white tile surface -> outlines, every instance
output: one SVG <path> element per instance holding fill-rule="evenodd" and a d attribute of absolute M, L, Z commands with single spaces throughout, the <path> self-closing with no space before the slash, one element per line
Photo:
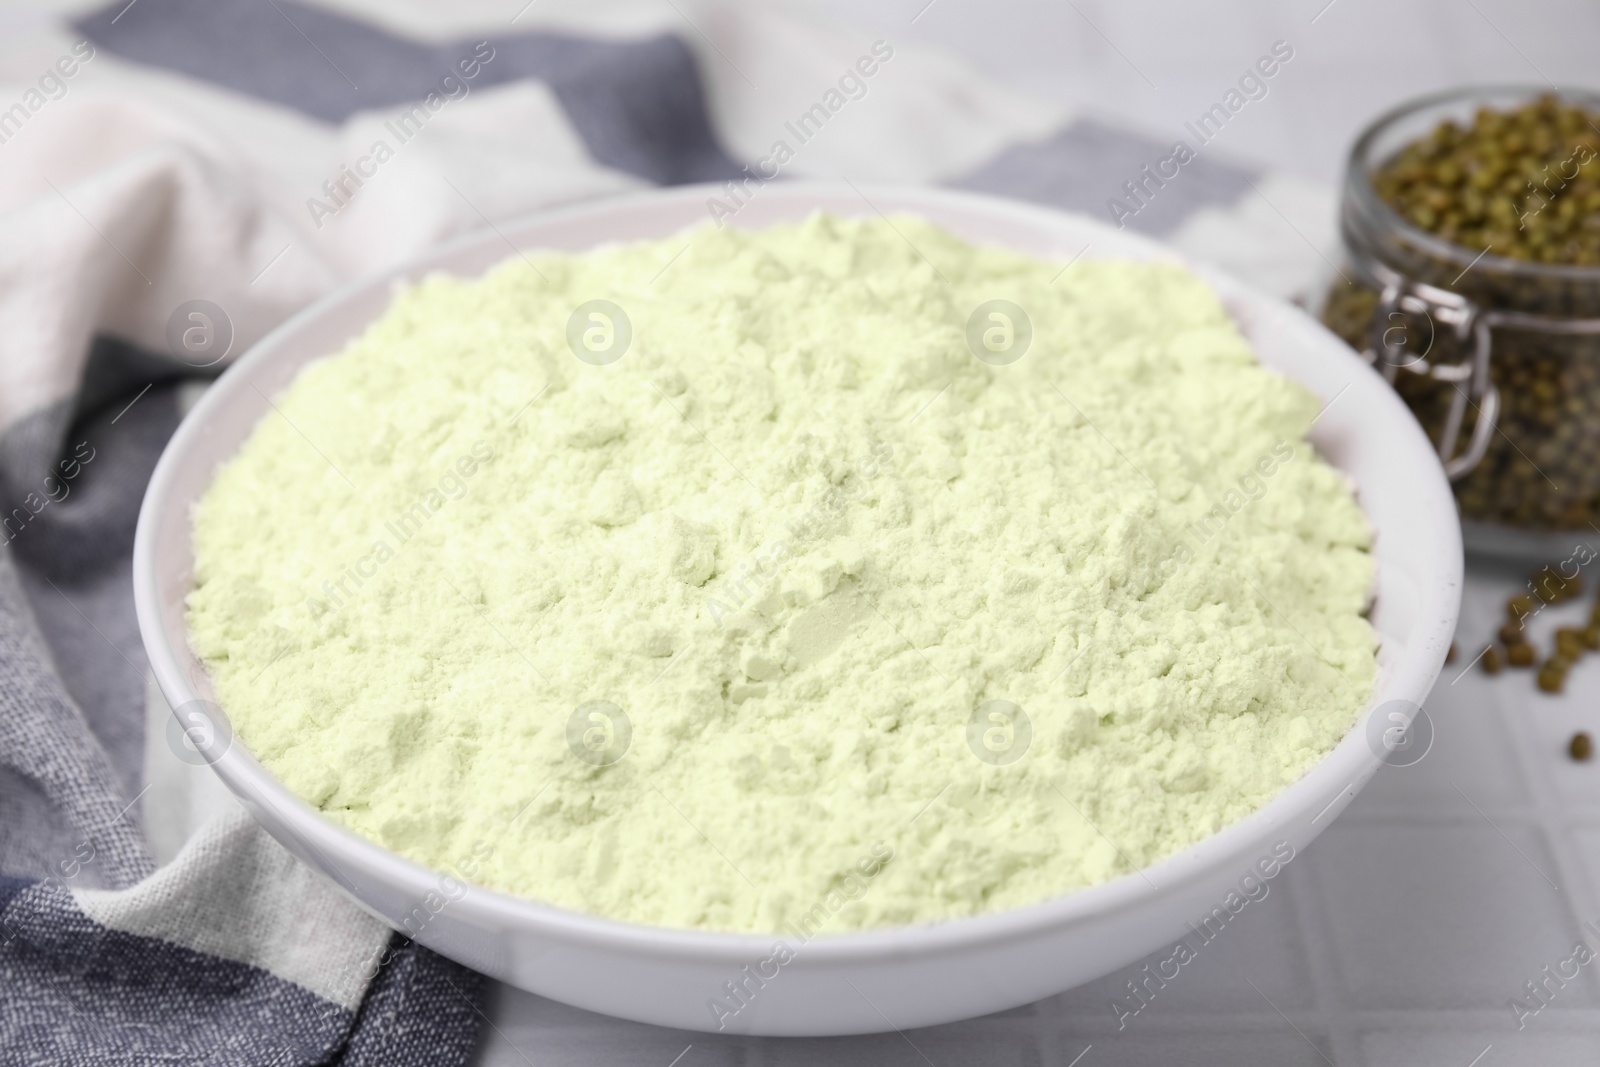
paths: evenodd
<path fill-rule="evenodd" d="M 1415 1067 L 1420 1064 L 1444 1064 L 1466 1067 L 1481 1055 L 1475 1067 L 1578 1067 L 1593 1067 L 1599 1054 L 1592 1033 L 1534 1033 L 1508 1038 L 1504 1032 L 1444 1030 L 1424 1033 L 1381 1032 L 1365 1035 L 1364 1048 L 1370 1067 Z"/>
<path fill-rule="evenodd" d="M 936 1064 L 980 1063 L 994 1067 L 1031 1067 L 1041 1061 L 1040 1042 L 1029 1025 L 998 1024 L 988 1019 L 901 1034 L 892 1033 L 867 1037 L 824 1039 L 795 1039 L 767 1042 L 763 1052 L 766 1058 L 755 1062 L 781 1067 L 823 1064 L 851 1067 L 924 1067 L 930 1058 Z"/>
<path fill-rule="evenodd" d="M 1142 1034 L 1112 1042 L 1096 1042 L 1077 1067 L 1150 1067 L 1155 1064 L 1187 1067 L 1327 1067 L 1329 1047 L 1327 1036 L 1319 1030 L 1302 1027 L 1303 1037 L 1274 1016 L 1271 1020 L 1234 1022 L 1227 1033 L 1210 1032 Z M 1086 1042 L 1067 1041 L 1046 1063 L 1067 1065 Z M 1251 1051 L 1242 1056 L 1240 1047 L 1247 1047 Z"/>
<path fill-rule="evenodd" d="M 1089 111 L 1165 137 L 1232 84 L 1244 66 L 1281 38 L 1295 47 L 1295 57 L 1274 80 L 1270 96 L 1247 109 L 1225 133 L 1227 153 L 1333 185 L 1338 177 L 1349 142 L 1371 116 L 1409 96 L 1468 82 L 1593 83 L 1594 45 L 1600 38 L 1600 5 L 1574 0 L 1529 5 L 1510 0 L 1457 1 L 1301 0 L 1273 3 L 1238 0 L 1198 4 L 1169 0 L 1074 0 L 1070 5 L 1049 0 L 938 0 L 911 23 L 928 0 L 893 0 L 867 5 L 849 0 L 810 0 L 808 6 L 887 37 L 940 44 L 1006 84 L 1073 108 Z"/>
<path fill-rule="evenodd" d="M 1543 966 L 1567 956 L 1577 931 L 1557 890 L 1545 879 L 1557 873 L 1537 831 L 1499 815 L 1498 830 L 1464 804 L 1459 822 L 1388 820 L 1366 825 L 1342 819 L 1309 849 L 1305 861 L 1317 884 L 1336 972 L 1349 1003 L 1360 1009 L 1466 1008 L 1495 1010 Z M 1557 1007 L 1594 1005 L 1593 984 L 1570 985 L 1555 1002 Z"/>
<path fill-rule="evenodd" d="M 1452 686 L 1450 680 L 1467 667 L 1468 656 L 1447 668 L 1426 707 L 1433 727 L 1433 743 L 1426 757 L 1416 764 L 1383 768 L 1346 813 L 1352 816 L 1380 816 L 1385 812 L 1417 811 L 1431 806 L 1460 807 L 1461 800 L 1449 783 L 1459 782 L 1478 803 L 1527 804 L 1530 796 L 1515 762 L 1507 758 L 1512 743 L 1505 720 L 1493 705 L 1481 699 L 1481 684 L 1470 684 L 1466 678 Z M 1525 674 L 1518 674 L 1514 684 L 1529 686 L 1532 680 Z"/>
<path fill-rule="evenodd" d="M 1267 897 L 1251 903 L 1213 940 L 1199 946 L 1194 960 L 1180 968 L 1178 976 L 1156 991 L 1149 1006 L 1128 1022 L 1126 1031 L 1138 1031 L 1155 1018 L 1230 1012 L 1252 1013 L 1270 1009 L 1243 978 L 1247 977 L 1270 995 L 1276 1007 L 1289 1011 L 1315 1008 L 1315 995 L 1309 964 L 1299 947 L 1293 896 L 1292 867 L 1270 882 Z M 1092 1022 L 1116 1022 L 1112 999 L 1127 997 L 1126 982 L 1140 978 L 1142 967 L 1171 957 L 1171 946 L 1139 963 L 1040 1004 L 1042 1010 L 1056 1010 L 1072 1018 Z"/>
<path fill-rule="evenodd" d="M 605 1063 L 610 1067 L 666 1067 L 688 1048 L 678 1067 L 719 1067 L 758 1062 L 750 1058 L 761 1042 L 757 1039 L 690 1033 L 608 1018 L 494 983 L 485 1009 L 492 1023 L 484 1028 L 477 1059 L 480 1064 L 556 1067 Z"/>
<path fill-rule="evenodd" d="M 1581 888 L 1574 888 L 1575 905 L 1579 919 L 1586 921 L 1592 921 L 1600 927 L 1600 823 L 1573 823 L 1569 835 L 1579 867 Z"/>

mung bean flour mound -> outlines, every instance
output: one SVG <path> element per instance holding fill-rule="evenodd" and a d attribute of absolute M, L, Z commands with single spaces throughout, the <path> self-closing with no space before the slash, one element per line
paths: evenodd
<path fill-rule="evenodd" d="M 192 637 L 240 738 L 290 789 L 334 820 L 409 858 L 486 886 L 617 919 L 678 927 L 810 934 L 944 919 L 1024 905 L 1108 880 L 1194 843 L 1258 808 L 1317 762 L 1351 727 L 1374 686 L 1375 635 L 1364 616 L 1373 575 L 1368 526 L 1344 477 L 1316 457 L 1305 436 L 1320 406 L 1308 391 L 1262 368 L 1206 283 L 1175 264 L 1079 261 L 1068 267 L 969 244 L 923 221 L 817 218 L 761 232 L 709 228 L 647 244 L 511 258 L 478 281 L 436 276 L 397 295 L 391 310 L 339 354 L 307 366 L 221 472 L 195 513 L 196 585 L 188 603 Z"/>

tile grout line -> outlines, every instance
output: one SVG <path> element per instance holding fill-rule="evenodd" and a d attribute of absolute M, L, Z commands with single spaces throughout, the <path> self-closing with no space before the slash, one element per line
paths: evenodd
<path fill-rule="evenodd" d="M 1565 933 L 1590 939 L 1582 924 L 1585 919 L 1600 920 L 1600 910 L 1588 914 L 1583 909 L 1600 907 L 1597 888 L 1577 857 L 1577 844 L 1572 835 L 1573 813 L 1566 810 L 1563 795 L 1541 766 L 1548 758 L 1561 759 L 1558 748 L 1547 757 L 1540 749 L 1542 731 L 1536 716 L 1516 707 L 1504 689 L 1514 679 L 1526 687 L 1525 702 L 1544 698 L 1534 689 L 1532 671 L 1515 671 L 1492 680 L 1479 675 L 1480 701 L 1488 702 L 1494 725 L 1514 753 L 1506 768 L 1526 799 L 1518 804 L 1474 798 L 1502 831 L 1509 824 L 1517 826 L 1537 842 L 1544 855 L 1540 861 L 1551 865 L 1544 875 L 1554 881 L 1564 915 L 1557 917 Z M 1502 581 L 1470 578 L 1463 589 L 1463 616 L 1468 596 L 1473 596 L 1474 608 L 1485 602 L 1491 635 L 1500 618 L 1507 593 Z M 1553 945 L 1542 954 L 1552 960 L 1570 950 L 1571 945 Z M 1506 975 L 1507 997 L 1517 992 L 1516 984 L 1529 975 Z M 1484 591 L 1499 590 L 1484 601 L 1474 595 L 1473 585 Z M 1592 975 L 1586 987 L 1592 1003 L 1596 990 Z M 1475 622 L 1483 622 L 1480 612 L 1474 610 Z"/>
<path fill-rule="evenodd" d="M 1311 982 L 1315 1017 L 1320 1020 L 1329 1045 L 1329 1050 L 1339 1067 L 1364 1067 L 1365 1059 L 1360 1046 L 1360 1028 L 1344 995 L 1345 986 L 1334 957 L 1324 895 L 1317 879 L 1307 876 L 1300 884 L 1307 888 L 1301 893 L 1286 893 L 1300 937 L 1300 947 Z M 1318 834 L 1318 840 L 1325 839 L 1328 827 Z M 1306 846 L 1307 850 L 1316 848 L 1317 840 Z"/>
<path fill-rule="evenodd" d="M 1482 817 L 1461 802 L 1460 796 L 1451 792 L 1457 803 L 1453 809 L 1435 801 L 1419 801 L 1411 805 L 1385 803 L 1368 805 L 1365 810 L 1352 813 L 1348 808 L 1339 816 L 1344 825 L 1373 827 L 1399 823 L 1418 828 L 1440 827 L 1455 825 L 1483 825 Z M 1551 816 L 1534 803 L 1507 804 L 1491 801 L 1493 817 L 1496 824 L 1537 825 Z M 1593 805 L 1585 805 L 1577 810 L 1565 813 L 1558 821 L 1600 828 L 1600 809 Z M 1469 789 L 1468 793 L 1478 805 L 1490 811 L 1483 798 L 1473 795 Z"/>
<path fill-rule="evenodd" d="M 1558 789 L 1541 770 L 1542 755 L 1533 747 L 1540 731 L 1527 729 L 1526 723 L 1532 717 L 1524 713 L 1519 716 L 1509 707 L 1499 686 L 1490 684 L 1482 687 L 1502 731 L 1511 735 L 1510 742 L 1515 752 L 1513 762 L 1533 817 L 1533 831 L 1554 867 L 1553 873 L 1569 919 L 1577 931 L 1585 919 L 1600 920 L 1600 912 L 1586 914 L 1580 908 L 1579 892 L 1585 898 L 1580 902 L 1583 909 L 1600 906 L 1597 890 L 1577 859 L 1577 842 L 1572 838 L 1570 821 Z M 1490 805 L 1497 816 L 1503 814 L 1501 805 Z M 1539 699 L 1540 693 L 1529 691 L 1529 699 Z M 1527 685 L 1532 689 L 1532 677 L 1527 677 Z M 1587 602 L 1588 596 L 1578 598 Z"/>
<path fill-rule="evenodd" d="M 1465 1028 L 1480 1027 L 1489 1032 L 1504 1029 L 1507 1013 L 1503 1005 L 1495 1006 L 1463 1007 L 1350 1008 L 1351 1025 L 1364 1033 L 1379 1030 L 1393 1031 L 1400 1023 L 1414 1024 L 1417 1033 L 1456 1033 Z M 1242 1025 L 1270 1029 L 1282 1036 L 1282 1017 L 1258 1000 L 1260 1009 L 1223 1008 L 1176 1011 L 1138 1023 L 1138 1032 L 1162 1035 L 1230 1034 Z M 1600 1023 L 1600 1007 L 1569 1007 L 1552 1016 L 1548 1029 L 1590 1034 Z M 1114 1047 L 1119 1036 L 1133 1031 L 1117 1031 L 1107 1012 L 1107 1019 L 1086 1026 L 1068 1042 L 1073 1056 L 1082 1048 L 1072 1042 L 1094 1043 L 1097 1047 Z M 1284 1013 L 1299 1025 L 1318 1027 L 1325 1025 L 1314 1008 L 1289 1008 Z M 993 1026 L 999 1022 L 992 1017 L 981 1017 L 961 1025 L 981 1023 Z"/>
<path fill-rule="evenodd" d="M 1578 860 L 1579 844 L 1573 837 L 1571 823 L 1561 810 L 1558 789 L 1539 773 L 1538 756 L 1525 738 L 1514 737 L 1512 742 L 1524 781 L 1523 786 L 1533 800 L 1532 832 L 1547 855 L 1543 858 L 1554 866 L 1551 872 L 1556 882 L 1566 914 L 1561 917 L 1572 925 L 1567 934 L 1578 936 L 1596 949 L 1600 949 L 1583 926 L 1585 920 L 1600 921 L 1600 901 L 1596 889 L 1582 863 Z M 1509 727 L 1508 714 L 1497 692 L 1491 694 L 1502 725 Z M 1553 946 L 1546 954 L 1552 958 L 1570 951 L 1571 945 Z M 1591 972 L 1590 995 L 1596 993 Z M 1514 735 L 1520 731 L 1508 729 Z"/>

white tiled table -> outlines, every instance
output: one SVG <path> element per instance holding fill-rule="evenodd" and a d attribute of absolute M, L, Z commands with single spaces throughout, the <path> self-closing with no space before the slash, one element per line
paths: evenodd
<path fill-rule="evenodd" d="M 715 1065 L 1053 1065 L 1087 1067 L 1140 1064 L 1384 1067 L 1482 1067 L 1592 1065 L 1600 1062 L 1600 960 L 1588 966 L 1519 1031 L 1508 1001 L 1544 968 L 1570 956 L 1584 920 L 1600 921 L 1600 763 L 1574 764 L 1564 754 L 1567 740 L 1578 727 L 1600 734 L 1600 657 L 1575 668 L 1565 695 L 1538 693 L 1529 670 L 1488 677 L 1466 663 L 1501 621 L 1504 601 L 1522 580 L 1516 572 L 1474 566 L 1465 589 L 1459 662 L 1445 672 L 1426 706 L 1436 729 L 1432 749 L 1413 766 L 1386 768 L 1319 839 L 1270 884 L 1269 896 L 1252 904 L 1119 1032 L 1111 1000 L 1140 965 L 1053 998 L 1000 1015 L 899 1035 L 816 1040 L 722 1038 L 617 1022 L 499 986 L 480 1062 L 489 1064 L 631 1064 L 666 1067 L 688 1047 L 678 1067 Z M 1586 617 L 1591 597 L 1544 611 L 1532 625 L 1537 639 Z"/>
<path fill-rule="evenodd" d="M 1296 52 L 1265 98 L 1229 127 L 1216 150 L 1312 180 L 1336 185 L 1348 146 L 1370 117 L 1409 97 L 1465 83 L 1547 83 L 1594 86 L 1594 48 L 1600 37 L 1600 6 L 1586 0 L 1404 0 L 1206 0 L 980 0 L 803 0 L 800 5 L 893 40 L 939 44 L 1002 83 L 1036 97 L 1091 112 L 1156 137 L 1175 136 L 1275 40 L 1286 40 Z"/>

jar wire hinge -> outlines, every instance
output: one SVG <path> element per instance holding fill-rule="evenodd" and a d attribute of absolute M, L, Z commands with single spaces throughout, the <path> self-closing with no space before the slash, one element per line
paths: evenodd
<path fill-rule="evenodd" d="M 1365 275 L 1379 295 L 1368 330 L 1368 347 L 1360 354 L 1393 385 L 1401 373 L 1417 374 L 1451 387 L 1450 403 L 1436 448 L 1447 475 L 1453 482 L 1467 475 L 1481 463 L 1497 430 L 1502 404 L 1501 393 L 1489 374 L 1495 328 L 1561 334 L 1600 334 L 1600 318 L 1566 318 L 1502 309 L 1485 309 L 1461 294 L 1407 277 L 1369 256 L 1351 256 L 1358 273 Z M 1435 338 L 1418 354 L 1408 344 L 1407 316 L 1426 316 L 1433 329 L 1448 328 L 1467 355 L 1457 363 L 1428 359 Z M 1478 412 L 1468 442 L 1461 448 L 1460 437 L 1469 404 Z"/>

